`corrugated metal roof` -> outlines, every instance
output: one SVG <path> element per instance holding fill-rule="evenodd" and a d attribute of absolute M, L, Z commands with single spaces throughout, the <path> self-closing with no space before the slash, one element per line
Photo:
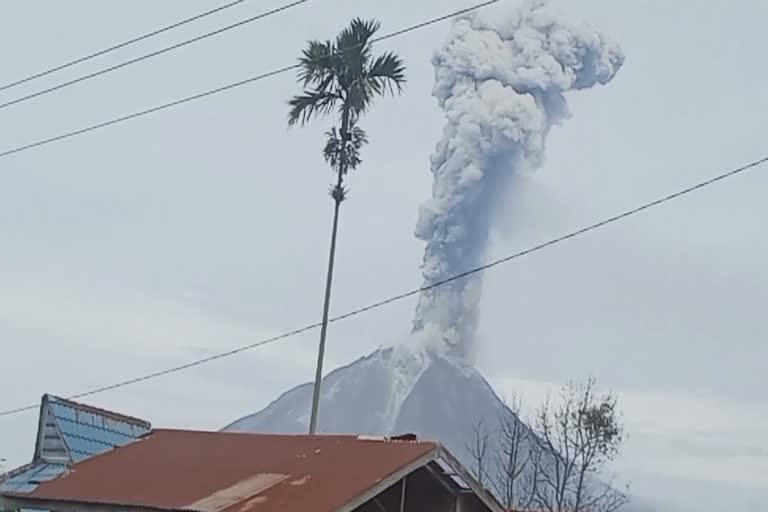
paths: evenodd
<path fill-rule="evenodd" d="M 270 510 L 293 511 L 333 511 L 369 490 L 388 477 L 417 462 L 437 454 L 438 445 L 430 442 L 397 442 L 364 440 L 353 436 L 301 436 L 222 433 L 167 430 L 156 430 L 140 440 L 95 458 L 74 465 L 67 477 L 44 482 L 31 492 L 15 491 L 9 495 L 45 501 L 83 502 L 175 510 L 186 509 L 204 512 L 254 512 Z"/>

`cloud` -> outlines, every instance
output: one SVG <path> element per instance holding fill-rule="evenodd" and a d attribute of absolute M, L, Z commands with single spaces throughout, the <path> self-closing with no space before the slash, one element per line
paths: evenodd
<path fill-rule="evenodd" d="M 200 296 L 170 296 L 115 283 L 80 282 L 57 275 L 0 272 L 4 292 L 0 297 L 0 335 L 4 355 L 12 354 L 12 360 L 29 363 L 3 365 L 3 375 L 8 384 L 0 397 L 3 409 L 34 404 L 44 392 L 67 396 L 172 367 L 252 343 L 279 334 L 254 322 L 247 323 L 207 306 Z M 217 429 L 231 419 L 264 405 L 285 388 L 310 379 L 314 371 L 316 334 L 309 333 L 150 381 L 82 399 L 88 403 L 146 418 L 161 426 Z M 29 439 L 35 428 L 35 415 L 35 411 L 1 419 L 0 456 L 9 459 L 9 466 L 27 462 L 32 443 Z"/>

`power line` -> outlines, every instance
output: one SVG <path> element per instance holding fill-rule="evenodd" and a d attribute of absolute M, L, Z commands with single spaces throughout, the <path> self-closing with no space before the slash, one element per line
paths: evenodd
<path fill-rule="evenodd" d="M 161 49 L 123 62 L 54 86 L 0 104 L 0 110 L 50 93 L 94 78 L 117 70 L 128 66 L 160 55 L 221 34 L 228 31 L 282 12 L 306 3 L 311 0 L 297 0 L 282 6 L 259 14 L 221 28 Z"/>
<path fill-rule="evenodd" d="M 206 17 L 238 5 L 247 0 L 237 0 L 232 2 L 174 23 L 115 45 L 73 60 L 41 72 L 26 77 L 4 85 L 0 86 L 0 92 L 45 76 L 92 59 L 150 38 L 160 34 Z"/>
<path fill-rule="evenodd" d="M 767 156 L 726 172 L 676 192 L 558 237 L 480 266 L 442 280 L 406 292 L 332 318 L 328 323 L 335 323 L 419 294 L 421 293 L 482 272 L 580 236 L 662 204 L 668 202 L 752 169 L 768 162 Z M 181 371 L 234 355 L 295 336 L 322 326 L 319 322 L 298 329 L 229 351 L 164 370 L 148 374 L 71 396 L 70 399 L 77 399 L 124 387 Z M 0 412 L 0 417 L 37 409 L 38 405 L 34 404 Z"/>
<path fill-rule="evenodd" d="M 236 82 L 144 110 L 62 134 L 4 151 L 0 153 L 0 158 L 87 133 L 96 130 L 148 115 L 223 92 L 272 77 L 299 68 L 301 64 L 294 64 L 282 68 L 258 75 Z M 475 10 L 500 2 L 502 0 L 490 0 L 482 3 L 425 21 L 374 39 L 374 43 L 400 36 Z M 349 50 L 345 48 L 340 51 Z"/>

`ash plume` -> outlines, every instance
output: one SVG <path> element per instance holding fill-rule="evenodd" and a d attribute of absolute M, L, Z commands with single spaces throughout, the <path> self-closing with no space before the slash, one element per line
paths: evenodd
<path fill-rule="evenodd" d="M 442 138 L 431 158 L 433 181 L 432 197 L 421 206 L 415 235 L 426 243 L 422 272 L 425 286 L 483 264 L 495 210 L 510 179 L 522 171 L 533 170 L 543 165 L 546 139 L 551 127 L 570 117 L 565 93 L 608 83 L 623 64 L 624 57 L 619 47 L 603 35 L 587 25 L 571 25 L 560 21 L 542 0 L 514 10 L 497 9 L 469 14 L 455 21 L 447 41 L 433 56 L 436 81 L 433 92 L 447 119 Z M 414 321 L 414 332 L 427 350 L 471 363 L 482 282 L 479 274 L 423 292 L 419 298 Z"/>

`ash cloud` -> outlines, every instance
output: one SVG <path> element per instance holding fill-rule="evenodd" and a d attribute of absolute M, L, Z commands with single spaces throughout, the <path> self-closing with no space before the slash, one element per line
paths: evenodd
<path fill-rule="evenodd" d="M 433 93 L 447 117 L 443 136 L 430 160 L 433 183 L 432 197 L 421 206 L 415 234 L 426 243 L 422 272 L 425 286 L 483 264 L 496 206 L 516 173 L 538 169 L 544 162 L 546 138 L 551 128 L 570 117 L 565 93 L 608 83 L 623 65 L 624 57 L 619 47 L 603 34 L 585 24 L 568 24 L 559 19 L 543 1 L 535 1 L 515 10 L 495 9 L 472 13 L 456 20 L 444 45 L 435 52 L 433 59 L 436 80 Z M 476 275 L 423 292 L 419 298 L 414 321 L 414 332 L 428 350 L 471 363 L 482 287 L 482 276 Z"/>

